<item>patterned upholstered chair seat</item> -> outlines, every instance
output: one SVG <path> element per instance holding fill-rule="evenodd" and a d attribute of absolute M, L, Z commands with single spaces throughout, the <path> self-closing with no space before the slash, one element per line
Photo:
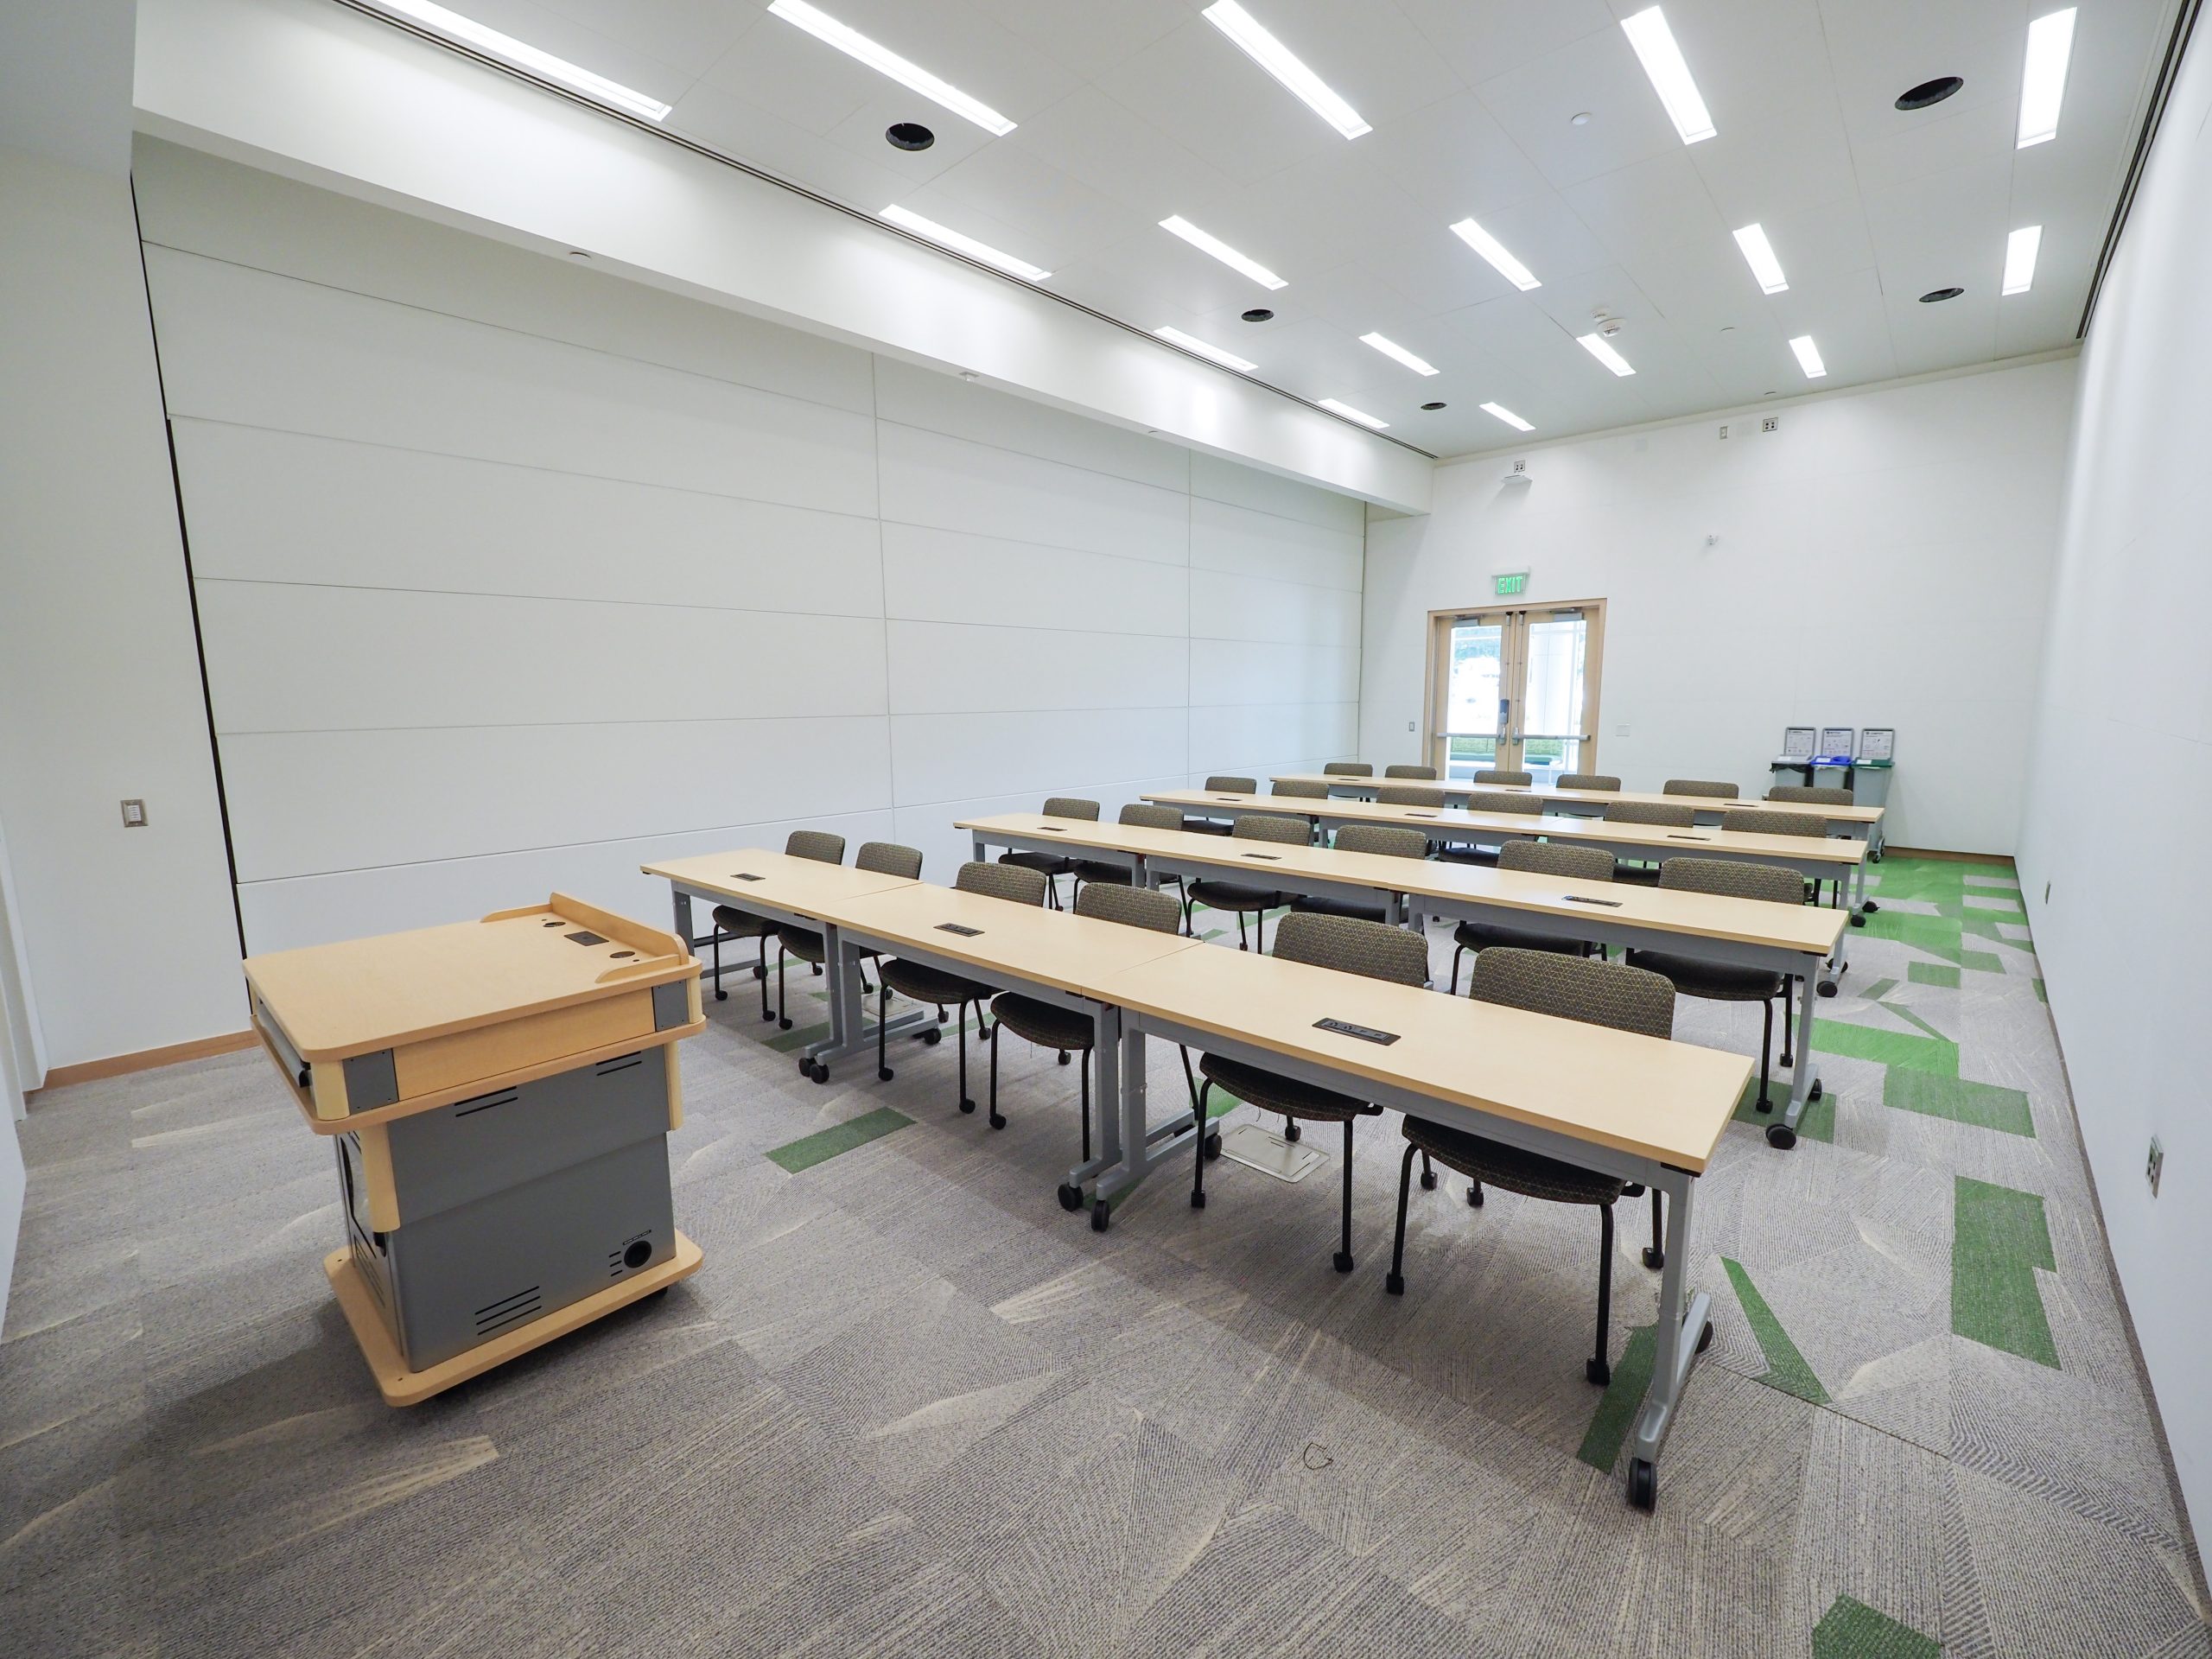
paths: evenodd
<path fill-rule="evenodd" d="M 1096 1029 L 1090 1019 L 1073 1007 L 1011 993 L 1002 993 L 994 999 L 991 1010 L 995 1019 L 1020 1036 L 1040 1046 L 1061 1050 L 1084 1051 L 1092 1047 Z"/>
<path fill-rule="evenodd" d="M 1404 1125 L 1404 1137 L 1414 1147 L 1470 1179 L 1538 1199 L 1570 1204 L 1606 1205 L 1618 1200 L 1626 1187 L 1624 1180 L 1481 1137 L 1471 1133 L 1421 1118 L 1408 1117 Z"/>
<path fill-rule="evenodd" d="M 1681 994 L 1706 1000 L 1763 1001 L 1783 994 L 1783 976 L 1759 969 L 1727 965 L 1656 951 L 1631 949 L 1625 957 L 1629 964 L 1664 975 Z"/>
<path fill-rule="evenodd" d="M 725 936 L 737 938 L 762 938 L 776 931 L 776 925 L 766 918 L 741 912 L 726 906 L 715 906 L 711 913 L 715 930 Z"/>
<path fill-rule="evenodd" d="M 883 981 L 893 991 L 913 1001 L 945 1007 L 991 998 L 994 988 L 916 961 L 893 958 L 881 962 L 879 971 Z"/>
<path fill-rule="evenodd" d="M 1501 925 L 1468 921 L 1460 923 L 1453 931 L 1454 945 L 1474 951 L 1498 946 L 1550 951 L 1573 956 L 1586 955 L 1586 945 L 1579 940 L 1548 936 Z"/>
<path fill-rule="evenodd" d="M 1199 1058 L 1199 1072 L 1213 1083 L 1254 1106 L 1291 1117 L 1318 1121 L 1339 1122 L 1378 1112 L 1379 1109 L 1338 1092 L 1286 1077 L 1248 1063 L 1206 1053 Z"/>

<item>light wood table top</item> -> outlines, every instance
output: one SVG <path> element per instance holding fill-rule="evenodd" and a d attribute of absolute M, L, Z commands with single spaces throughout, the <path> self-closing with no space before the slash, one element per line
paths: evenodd
<path fill-rule="evenodd" d="M 1750 1057 L 1503 1007 L 1255 954 L 1206 949 L 1165 956 L 1109 978 L 1100 988 L 1106 998 L 1125 1008 L 1428 1096 L 1697 1173 L 1703 1171 L 1731 1118 L 1752 1070 Z M 1316 1028 L 1325 1017 L 1398 1033 L 1400 1040 L 1386 1046 Z"/>
<path fill-rule="evenodd" d="M 1073 849 L 1128 851 L 1151 858 L 1207 863 L 1249 874 L 1262 886 L 1270 876 L 1302 876 L 1430 899 L 1472 900 L 1527 912 L 1532 916 L 1579 914 L 1692 937 L 1721 939 L 1825 957 L 1832 952 L 1848 918 L 1843 910 L 1659 889 L 1634 883 L 1576 880 L 1480 866 L 1267 842 L 1242 843 L 1221 836 L 1066 820 L 1031 814 L 1004 814 L 962 821 L 957 827 L 972 831 L 1028 834 L 1062 832 Z M 1273 855 L 1266 862 L 1248 858 L 1248 852 Z"/>
<path fill-rule="evenodd" d="M 1460 809 L 1404 807 L 1354 799 L 1331 799 L 1178 789 L 1146 794 L 1144 800 L 1198 813 L 1272 812 L 1279 816 L 1320 817 L 1332 821 L 1401 824 L 1440 834 L 1537 836 L 1562 841 L 1585 841 L 1651 849 L 1653 857 L 1719 854 L 1796 863 L 1814 862 L 1850 868 L 1867 855 L 1865 841 L 1837 837 L 1750 835 L 1713 828 L 1672 829 L 1553 814 L 1475 813 Z"/>
<path fill-rule="evenodd" d="M 960 891 L 921 881 L 840 901 L 823 912 L 823 920 L 887 943 L 893 950 L 909 949 L 1096 1000 L 1096 988 L 1103 981 L 1152 959 L 1203 949 L 1198 940 Z M 945 931 L 944 924 L 979 930 L 973 936 Z"/>
<path fill-rule="evenodd" d="M 870 872 L 756 848 L 642 865 L 641 872 L 742 903 L 752 897 L 798 914 L 817 915 L 821 908 L 869 893 L 916 883 L 910 878 Z"/>
<path fill-rule="evenodd" d="M 673 935 L 556 893 L 545 905 L 495 913 L 482 919 L 264 955 L 247 959 L 243 969 L 254 993 L 268 1006 L 303 1060 L 321 1062 L 401 1046 L 580 1004 L 696 976 L 698 963 Z"/>
<path fill-rule="evenodd" d="M 1828 822 L 1872 824 L 1883 820 L 1885 807 L 1856 804 L 1826 804 L 1673 795 L 1658 792 L 1588 791 L 1546 786 L 1475 784 L 1464 780 L 1426 780 L 1352 777 L 1317 772 L 1294 772 L 1270 776 L 1270 783 L 1295 782 L 1346 787 L 1397 785 L 1440 789 L 1450 796 L 1465 796 L 1476 792 L 1535 794 L 1544 800 L 1601 807 L 1610 802 L 1693 806 L 1700 810 L 1757 810 L 1813 814 Z"/>

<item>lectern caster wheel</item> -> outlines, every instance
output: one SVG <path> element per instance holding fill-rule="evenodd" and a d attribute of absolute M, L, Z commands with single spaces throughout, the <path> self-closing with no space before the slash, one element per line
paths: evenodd
<path fill-rule="evenodd" d="M 1770 1125 L 1765 1135 L 1770 1145 L 1777 1149 L 1788 1150 L 1796 1145 L 1797 1139 L 1797 1132 L 1784 1122 Z"/>
<path fill-rule="evenodd" d="M 1078 1186 L 1063 1182 L 1058 1189 L 1058 1202 L 1065 1211 L 1075 1212 L 1082 1207 L 1083 1197 L 1081 1190 Z"/>
<path fill-rule="evenodd" d="M 1110 1207 L 1107 1202 L 1102 1199 L 1095 1201 L 1091 1211 L 1090 1225 L 1093 1231 L 1102 1233 L 1107 1230 L 1109 1224 Z"/>
<path fill-rule="evenodd" d="M 1656 1511 L 1656 1477 L 1655 1465 L 1647 1459 L 1637 1459 L 1630 1463 L 1627 1485 L 1627 1499 L 1630 1506 L 1648 1513 Z"/>
<path fill-rule="evenodd" d="M 921 1041 L 926 1046 L 936 1046 L 941 1042 L 943 1033 L 941 1029 L 936 1027 L 931 1027 L 925 1029 L 921 1034 Z"/>

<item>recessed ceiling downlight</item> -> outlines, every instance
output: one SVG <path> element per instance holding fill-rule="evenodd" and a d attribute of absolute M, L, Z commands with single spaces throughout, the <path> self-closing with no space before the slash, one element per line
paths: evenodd
<path fill-rule="evenodd" d="M 1929 107 L 1951 97 L 1963 88 L 1962 77 L 1948 75 L 1926 80 L 1908 89 L 1896 99 L 1894 107 L 1902 111 L 1914 111 Z"/>
<path fill-rule="evenodd" d="M 1441 410 L 1447 406 L 1445 403 L 1439 401 L 1425 403 L 1420 407 L 1426 411 Z"/>
<path fill-rule="evenodd" d="M 1919 296 L 1919 302 L 1925 304 L 1940 303 L 1957 297 L 1963 294 L 1964 289 L 1958 286 L 1948 286 L 1933 289 Z"/>
<path fill-rule="evenodd" d="M 1249 323 L 1261 323 L 1274 320 L 1274 314 L 1272 310 L 1265 308 L 1254 308 L 1244 311 L 1241 314 L 1242 320 Z"/>
<path fill-rule="evenodd" d="M 921 151 L 931 148 L 935 142 L 935 134 L 930 128 L 918 123 L 901 122 L 892 124 L 886 130 L 886 139 L 893 147 L 905 151 Z"/>

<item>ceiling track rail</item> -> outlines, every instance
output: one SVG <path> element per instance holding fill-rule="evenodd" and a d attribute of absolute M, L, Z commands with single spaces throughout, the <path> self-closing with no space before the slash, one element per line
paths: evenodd
<path fill-rule="evenodd" d="M 2087 337 L 2105 278 L 2124 231 L 2133 200 L 2202 10 L 2203 0 L 2181 0 L 2122 187 L 2094 267 L 2089 290 L 2076 332 L 2077 340 Z"/>
<path fill-rule="evenodd" d="M 570 88 L 381 9 L 370 0 L 332 0 L 336 4 L 543 92 L 810 201 L 890 235 L 1128 334 L 1154 349 L 1173 352 L 1214 372 L 1229 372 L 1201 356 L 1162 340 L 1145 329 L 1064 295 L 1024 281 L 853 207 L 652 122 L 594 100 Z M 1439 457 L 1409 442 L 1379 432 L 1322 408 L 1312 399 L 1253 376 L 1234 373 L 1234 378 L 1362 434 L 1433 461 Z"/>

